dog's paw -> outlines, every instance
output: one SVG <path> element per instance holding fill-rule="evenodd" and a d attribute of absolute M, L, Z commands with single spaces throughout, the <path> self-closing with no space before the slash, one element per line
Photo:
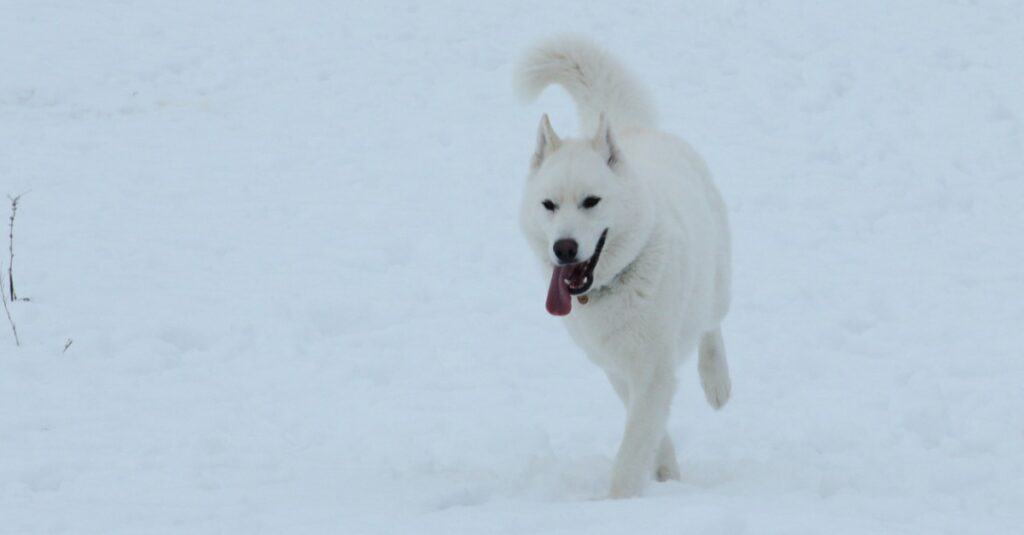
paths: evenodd
<path fill-rule="evenodd" d="M 731 393 L 731 382 L 728 376 L 724 376 L 716 374 L 714 377 L 702 378 L 702 386 L 708 403 L 716 410 L 721 409 L 729 400 Z"/>
<path fill-rule="evenodd" d="M 639 496 L 639 490 L 618 489 L 613 486 L 608 495 L 608 499 L 614 500 L 618 500 L 634 498 Z"/>
<path fill-rule="evenodd" d="M 670 465 L 661 465 L 656 468 L 655 475 L 657 482 L 676 481 L 682 479 L 678 465 L 674 463 Z"/>
<path fill-rule="evenodd" d="M 627 480 L 624 478 L 615 478 L 612 483 L 608 497 L 611 499 L 624 499 L 633 498 L 639 496 L 642 490 L 643 484 L 642 479 L 631 478 Z"/>

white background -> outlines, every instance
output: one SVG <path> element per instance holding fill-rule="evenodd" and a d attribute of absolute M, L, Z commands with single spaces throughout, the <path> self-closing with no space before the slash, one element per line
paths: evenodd
<path fill-rule="evenodd" d="M 0 194 L 25 192 L 16 225 L 15 283 L 26 301 L 12 305 L 24 347 L 0 328 L 0 532 L 141 533 L 1015 533 L 1024 525 L 1024 146 L 1024 6 L 1018 2 L 727 2 L 507 3 L 438 3 L 40 2 L 3 0 L 0 21 Z M 576 133 L 570 99 L 552 89 L 534 106 L 517 105 L 510 90 L 511 63 L 536 38 L 567 29 L 588 35 L 613 51 L 650 87 L 665 127 L 691 141 L 706 157 L 728 204 L 734 232 L 735 298 L 725 329 L 735 396 L 720 414 L 705 405 L 691 360 L 683 369 L 669 428 L 679 450 L 683 481 L 652 485 L 641 500 L 602 501 L 624 416 L 611 388 L 543 308 L 547 285 L 517 231 L 517 206 L 539 115 L 549 111 L 560 134 Z"/>

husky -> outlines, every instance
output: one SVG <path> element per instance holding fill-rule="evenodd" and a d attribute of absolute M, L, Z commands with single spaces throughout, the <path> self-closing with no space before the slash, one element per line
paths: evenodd
<path fill-rule="evenodd" d="M 542 116 L 520 207 L 520 223 L 526 239 L 550 275 L 546 304 L 549 314 L 562 317 L 572 339 L 605 373 L 627 412 L 625 430 L 614 464 L 609 494 L 612 499 L 638 496 L 651 476 L 662 482 L 680 477 L 674 446 L 665 429 L 676 384 L 675 369 L 697 349 L 699 377 L 708 403 L 717 410 L 729 400 L 731 385 L 720 326 L 728 311 L 730 298 L 730 239 L 725 206 L 701 157 L 685 141 L 657 129 L 654 110 L 646 93 L 626 68 L 594 43 L 576 36 L 561 36 L 540 43 L 525 54 L 515 69 L 514 85 L 522 101 L 533 101 L 549 84 L 561 85 L 575 101 L 584 138 L 563 138 L 555 133 L 546 114 Z"/>

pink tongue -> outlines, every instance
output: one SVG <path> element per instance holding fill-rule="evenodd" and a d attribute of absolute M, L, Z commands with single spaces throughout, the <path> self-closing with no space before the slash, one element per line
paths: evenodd
<path fill-rule="evenodd" d="M 562 316 L 569 314 L 571 310 L 571 297 L 568 287 L 564 281 L 565 276 L 568 271 L 567 267 L 557 266 L 553 268 L 553 272 L 546 303 L 547 310 L 551 315 Z"/>

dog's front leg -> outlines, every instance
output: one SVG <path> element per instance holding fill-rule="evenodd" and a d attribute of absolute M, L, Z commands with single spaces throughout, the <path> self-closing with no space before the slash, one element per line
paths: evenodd
<path fill-rule="evenodd" d="M 640 377 L 631 379 L 629 383 L 629 401 L 625 431 L 617 456 L 612 478 L 610 498 L 624 498 L 636 496 L 640 493 L 652 469 L 656 452 L 663 437 L 675 386 L 674 371 L 670 368 L 658 367 Z"/>

